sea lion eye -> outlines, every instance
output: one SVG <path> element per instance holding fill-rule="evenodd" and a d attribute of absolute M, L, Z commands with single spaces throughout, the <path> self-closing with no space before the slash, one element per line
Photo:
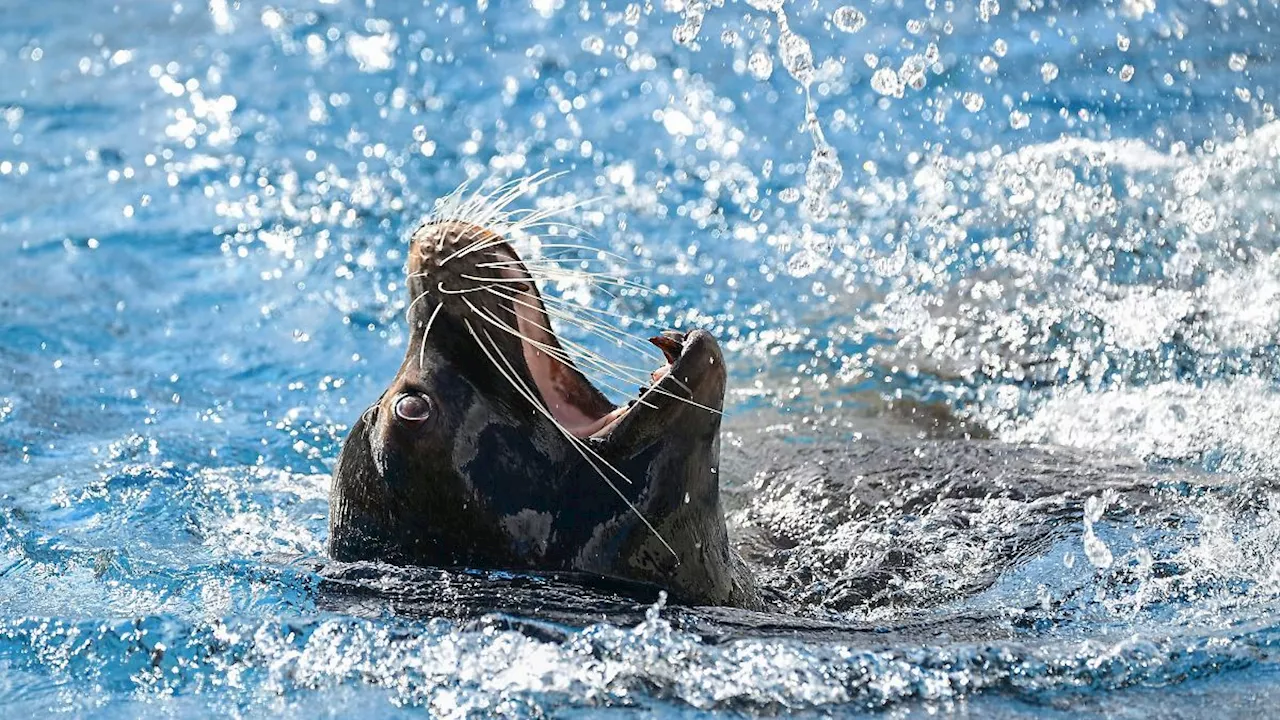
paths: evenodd
<path fill-rule="evenodd" d="M 409 393 L 401 396 L 397 399 L 394 408 L 396 415 L 402 420 L 413 423 L 419 423 L 428 419 L 431 414 L 431 402 L 426 396 L 415 393 Z"/>

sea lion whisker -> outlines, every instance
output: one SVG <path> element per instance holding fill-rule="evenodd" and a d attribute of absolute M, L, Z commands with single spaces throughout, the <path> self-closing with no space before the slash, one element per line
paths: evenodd
<path fill-rule="evenodd" d="M 551 318 L 574 325 L 593 335 L 619 347 L 627 347 L 644 355 L 652 354 L 653 346 L 648 343 L 642 343 L 629 333 L 610 324 L 571 313 L 568 309 L 581 310 L 579 305 L 567 304 L 562 307 L 547 307 L 544 303 L 543 311 Z M 613 363 L 617 368 L 631 370 L 643 377 L 651 371 L 647 368 L 639 368 L 635 366 Z M 531 294 L 512 287 L 501 287 L 502 291 L 514 291 L 535 300 L 539 298 Z M 511 296 L 503 295 L 504 299 L 516 302 L 536 310 L 536 307 L 521 302 Z M 616 375 L 620 379 L 625 379 L 629 382 L 636 382 L 635 378 L 626 378 Z M 581 352 L 592 352 L 582 348 Z M 545 328 L 549 333 L 551 328 Z M 565 339 L 560 342 L 570 342 Z"/>
<path fill-rule="evenodd" d="M 513 335 L 541 351 L 570 369 L 577 370 L 574 360 L 578 360 L 609 377 L 631 384 L 641 382 L 636 378 L 643 377 L 646 371 L 631 367 L 640 375 L 632 375 L 625 372 L 627 367 L 609 360 L 589 349 L 577 345 L 576 355 L 565 348 L 555 346 L 535 340 L 502 322 L 490 311 L 477 307 L 464 297 L 465 301 L 473 312 L 503 331 Z M 628 392 L 613 384 L 599 379 L 600 384 L 622 396 L 628 396 Z M 540 328 L 554 335 L 550 327 L 535 323 Z M 653 404 L 641 401 L 648 407 L 657 409 Z M 507 297 L 493 290 L 499 297 Z M 529 305 L 530 308 L 537 310 L 534 306 Z"/>
<path fill-rule="evenodd" d="M 548 279 L 571 279 L 583 281 L 603 290 L 603 286 L 611 286 L 621 288 L 628 288 L 639 291 L 645 294 L 653 294 L 654 290 L 642 284 L 619 277 L 615 273 L 595 272 L 565 268 L 559 268 L 553 269 L 545 267 L 532 266 L 528 268 L 530 274 Z"/>
<path fill-rule="evenodd" d="M 628 484 L 634 484 L 631 479 L 601 457 L 582 440 L 569 431 L 539 399 L 537 394 L 524 383 L 513 366 L 501 353 L 494 338 L 484 329 L 484 334 L 491 344 L 492 351 L 486 346 L 468 320 L 464 318 L 463 322 L 486 356 L 495 367 L 522 396 L 531 403 L 536 410 L 543 415 L 564 435 L 571 445 L 596 457 Z M 597 472 L 623 500 L 628 501 L 606 476 L 596 467 Z M 502 364 L 498 364 L 498 359 L 502 359 Z"/>
<path fill-rule="evenodd" d="M 693 391 L 687 384 L 673 375 L 668 374 L 672 381 L 678 385 L 691 396 L 686 398 L 664 390 L 649 377 L 631 378 L 615 375 L 620 380 L 626 380 L 638 384 L 654 383 L 647 390 L 716 415 L 723 415 L 723 411 L 698 403 L 692 399 Z M 591 352 L 579 344 L 561 338 L 560 342 L 576 352 L 583 353 Z"/>
<path fill-rule="evenodd" d="M 561 311 L 567 313 L 573 311 L 589 312 L 593 315 L 601 315 L 629 320 L 638 324 L 643 327 L 658 327 L 658 322 L 648 318 L 635 318 L 625 313 L 594 307 L 586 307 L 579 303 L 552 295 L 545 294 L 540 297 L 544 302 L 548 302 L 559 307 Z M 626 331 L 613 325 L 607 325 L 620 335 L 630 335 Z M 512 288 L 506 288 L 522 294 L 533 297 L 532 293 Z M 653 348 L 647 347 L 641 347 L 646 352 L 650 352 Z"/>
<path fill-rule="evenodd" d="M 583 200 L 565 205 L 532 211 L 522 218 L 512 223 L 505 223 L 494 231 L 495 238 L 489 246 L 506 243 L 504 236 L 521 232 L 535 223 L 540 222 L 559 213 L 565 213 L 597 201 L 595 198 L 588 198 Z M 453 259 L 463 257 L 486 247 L 485 243 L 478 246 L 467 247 L 443 260 L 440 264 L 443 265 Z"/>
<path fill-rule="evenodd" d="M 489 213 L 502 210 L 505 206 L 527 192 L 530 186 L 536 186 L 546 179 L 547 171 L 541 170 L 532 175 L 508 180 L 487 193 L 483 192 L 483 182 L 465 202 L 454 205 L 450 214 L 441 213 L 441 220 L 459 220 L 468 222 L 485 220 L 486 208 L 492 208 Z M 469 181 L 464 181 L 459 190 L 465 188 Z M 460 192 L 457 199 L 461 198 Z"/>
<path fill-rule="evenodd" d="M 473 311 L 499 328 L 542 350 L 568 367 L 575 367 L 565 360 L 579 359 L 608 376 L 627 383 L 642 384 L 652 382 L 651 374 L 647 369 L 624 365 L 606 358 L 580 344 L 557 336 L 557 340 L 564 346 L 562 359 L 554 347 L 532 339 L 516 331 L 463 298 Z M 674 375 L 670 375 L 672 380 L 691 396 L 686 398 L 664 390 L 655 383 L 649 390 L 655 393 L 718 415 L 723 412 L 692 400 L 693 391 L 689 386 Z M 537 311 L 537 307 L 501 294 L 496 288 L 486 288 L 492 293 L 526 306 Z M 598 379 L 599 383 L 623 396 L 630 395 L 612 384 Z M 554 335 L 552 328 L 538 324 L 540 328 Z M 639 399 L 644 406 L 657 409 L 654 405 Z"/>
<path fill-rule="evenodd" d="M 486 290 L 487 288 L 483 286 L 454 290 L 447 289 L 443 287 L 443 283 L 437 283 L 437 290 L 443 294 L 454 295 L 463 295 L 475 292 Z"/>
<path fill-rule="evenodd" d="M 574 363 L 574 358 L 565 349 L 552 346 L 532 339 L 503 323 L 490 312 L 474 305 L 464 297 L 464 301 L 475 314 L 493 326 L 515 336 L 521 340 L 540 350 L 549 357 L 567 368 L 574 370 L 578 369 Z M 601 381 L 601 385 L 623 396 L 629 394 L 620 388 L 610 383 Z M 587 361 L 598 369 L 607 372 L 607 368 L 599 368 L 599 362 L 594 362 L 588 357 L 581 357 L 577 359 Z M 610 371 L 607 375 L 623 380 L 630 380 Z M 656 410 L 656 406 L 647 402 L 641 401 L 646 406 Z M 601 362 L 608 363 L 601 358 Z"/>
<path fill-rule="evenodd" d="M 419 359 L 420 368 L 425 362 L 425 348 L 426 342 L 435 320 L 440 311 L 443 307 L 444 303 L 438 302 L 436 306 L 433 310 L 425 326 L 420 344 Z"/>
<path fill-rule="evenodd" d="M 589 331 L 594 330 L 593 334 L 603 338 L 619 346 L 627 345 L 643 354 L 651 354 L 654 348 L 647 343 L 642 343 L 630 333 L 605 321 L 592 318 L 583 317 L 578 313 L 588 313 L 624 318 L 628 316 L 612 311 L 602 309 L 586 308 L 577 303 L 549 295 L 537 296 L 530 292 L 513 287 L 502 287 L 503 290 L 511 291 L 530 298 L 543 300 L 544 305 L 551 305 L 545 309 L 552 316 L 570 323 Z M 656 327 L 656 322 L 647 319 L 638 321 L 645 327 Z"/>
<path fill-rule="evenodd" d="M 462 298 L 473 311 L 496 326 L 552 356 L 567 366 L 572 367 L 573 355 L 563 348 L 559 348 L 533 339 L 504 323 L 490 311 L 475 306 L 466 298 Z M 619 370 L 628 369 L 643 373 L 643 369 L 631 368 L 613 362 L 585 348 L 578 355 L 579 359 L 589 362 L 597 368 L 620 380 L 635 382 L 634 378 L 624 376 Z M 541 310 L 536 306 L 522 302 L 500 292 L 494 288 L 485 288 L 496 296 L 518 303 L 537 312 Z M 532 321 L 539 328 L 551 335 L 556 336 L 549 324 L 545 325 Z M 609 385 L 610 389 L 621 392 L 618 388 Z"/>
<path fill-rule="evenodd" d="M 591 457 L 611 470 L 630 485 L 632 481 L 615 467 L 592 449 L 583 441 L 573 436 L 551 414 L 549 410 L 534 401 L 534 406 L 540 410 L 564 435 L 613 492 L 623 501 L 628 508 L 655 536 L 675 559 L 678 567 L 682 559 L 657 529 L 649 522 L 635 505 L 605 474 Z M 484 344 L 469 322 L 464 319 L 467 329 L 476 340 L 481 349 L 499 371 L 504 375 L 516 390 L 532 401 L 530 390 L 518 381 L 514 368 L 499 352 L 497 358 L 502 360 L 510 374 L 503 372 L 493 354 Z M 485 330 L 485 335 L 493 345 L 494 351 L 498 349 L 495 341 Z"/>
<path fill-rule="evenodd" d="M 554 317 L 568 321 L 576 321 L 578 325 L 588 332 L 592 332 L 592 328 L 585 326 L 588 321 L 564 315 L 553 315 L 554 311 L 550 309 L 525 302 L 513 296 L 505 294 L 500 291 L 509 289 L 490 285 L 487 289 L 494 295 L 544 314 L 549 318 Z M 648 373 L 647 369 L 628 366 L 606 360 L 597 354 L 584 348 L 584 352 L 587 352 L 612 366 L 622 369 L 626 369 L 641 373 Z M 621 345 L 620 340 L 633 340 L 630 336 L 618 331 L 618 337 L 611 336 L 598 329 L 594 334 Z M 539 325 L 539 327 L 552 335 L 556 335 L 553 329 L 548 326 Z M 647 352 L 649 348 L 637 346 L 637 348 Z M 631 379 L 629 378 L 619 377 L 619 379 Z M 562 343 L 568 341 L 560 339 Z"/>

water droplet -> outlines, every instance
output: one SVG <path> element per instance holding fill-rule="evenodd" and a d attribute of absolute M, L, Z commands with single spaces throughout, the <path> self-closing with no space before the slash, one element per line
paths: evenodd
<path fill-rule="evenodd" d="M 635 3 L 631 3 L 626 7 L 624 15 L 624 21 L 627 25 L 634 26 L 638 24 L 641 13 L 641 8 L 639 4 Z"/>
<path fill-rule="evenodd" d="M 1093 533 L 1092 528 L 1087 528 L 1083 538 L 1084 544 L 1084 550 L 1086 557 L 1093 566 L 1102 569 L 1110 567 L 1113 561 L 1112 553 L 1105 543 Z"/>
<path fill-rule="evenodd" d="M 816 222 L 820 222 L 826 219 L 830 213 L 826 194 L 811 193 L 806 196 L 803 211 L 804 215 Z"/>
<path fill-rule="evenodd" d="M 1199 168 L 1195 166 L 1191 166 L 1178 173 L 1174 178 L 1174 189 L 1180 196 L 1187 197 L 1198 194 L 1205 184 L 1206 180 L 1204 172 Z"/>
<path fill-rule="evenodd" d="M 1058 77 L 1059 73 L 1058 67 L 1052 63 L 1045 63 L 1041 65 L 1040 71 L 1043 82 L 1050 83 Z"/>
<path fill-rule="evenodd" d="M 591 35 L 583 39 L 581 46 L 582 50 L 595 55 L 601 55 L 604 49 L 605 45 L 604 39 L 598 36 Z"/>
<path fill-rule="evenodd" d="M 1247 65 L 1247 58 L 1244 54 L 1236 53 L 1232 53 L 1229 58 L 1229 62 L 1228 62 L 1230 69 L 1236 72 L 1240 72 L 1244 71 Z"/>
<path fill-rule="evenodd" d="M 721 43 L 727 46 L 733 46 L 739 41 L 739 35 L 736 31 L 730 30 L 724 30 L 721 35 Z"/>
<path fill-rule="evenodd" d="M 1133 77 L 1135 73 L 1134 66 L 1126 64 L 1121 69 L 1119 73 L 1119 78 L 1124 82 L 1129 82 Z"/>
<path fill-rule="evenodd" d="M 766 80 L 772 75 L 773 69 L 773 62 L 768 53 L 761 49 L 756 49 L 750 54 L 747 65 L 748 70 L 755 79 L 761 81 Z"/>
<path fill-rule="evenodd" d="M 962 97 L 962 103 L 966 109 L 972 112 L 977 112 L 982 109 L 985 103 L 983 96 L 977 93 L 971 92 L 966 92 Z"/>
<path fill-rule="evenodd" d="M 983 22 L 988 22 L 991 17 L 999 14 L 1000 8 L 998 0 L 981 0 L 979 6 L 979 11 L 980 17 Z"/>
<path fill-rule="evenodd" d="M 794 277 L 805 277 L 817 271 L 823 265 L 823 257 L 807 248 L 805 248 L 792 255 L 787 264 L 787 272 Z"/>
<path fill-rule="evenodd" d="M 882 95 L 898 97 L 902 97 L 904 92 L 904 85 L 902 81 L 894 70 L 890 68 L 881 68 L 876 71 L 872 77 L 871 82 L 872 88 Z"/>
<path fill-rule="evenodd" d="M 785 203 L 794 203 L 799 199 L 800 193 L 798 189 L 794 188 L 785 188 L 779 192 L 778 196 L 781 201 Z"/>
<path fill-rule="evenodd" d="M 1128 50 L 1130 46 L 1130 38 L 1122 34 L 1117 34 L 1116 42 L 1118 49 L 1124 52 Z"/>
<path fill-rule="evenodd" d="M 979 63 L 979 69 L 984 73 L 989 75 L 995 73 L 998 69 L 999 66 L 997 61 L 989 55 L 985 55 Z"/>
<path fill-rule="evenodd" d="M 1011 112 L 1009 118 L 1011 128 L 1018 130 L 1023 129 L 1028 127 L 1030 123 L 1030 118 L 1028 114 L 1016 110 Z"/>
<path fill-rule="evenodd" d="M 929 43 L 926 48 L 924 55 L 924 58 L 927 64 L 931 66 L 939 62 L 940 58 L 940 53 L 939 49 L 935 43 Z"/>
<path fill-rule="evenodd" d="M 999 57 L 1004 57 L 1008 48 L 1007 43 L 1004 39 L 998 38 L 992 43 L 991 50 Z"/>
<path fill-rule="evenodd" d="M 814 71 L 813 57 L 808 41 L 792 32 L 786 31 L 780 37 L 778 41 L 779 55 L 784 65 L 795 79 L 806 87 L 812 82 Z"/>
<path fill-rule="evenodd" d="M 905 59 L 898 73 L 901 80 L 904 84 L 914 89 L 919 90 L 925 86 L 927 78 L 926 74 L 927 64 L 922 55 L 912 55 Z"/>
<path fill-rule="evenodd" d="M 690 0 L 685 6 L 683 23 L 672 30 L 673 40 L 678 44 L 687 46 L 695 41 L 703 23 L 707 9 L 706 3 L 702 0 Z"/>
<path fill-rule="evenodd" d="M 840 30 L 847 33 L 855 33 L 864 28 L 867 22 L 865 15 L 857 9 L 851 6 L 844 6 L 837 9 L 832 16 L 832 23 Z"/>
<path fill-rule="evenodd" d="M 814 148 L 806 172 L 806 186 L 815 193 L 825 195 L 837 186 L 843 174 L 843 169 L 836 152 L 832 145 L 822 144 Z"/>
<path fill-rule="evenodd" d="M 1218 223 L 1215 209 L 1211 204 L 1195 197 L 1192 202 L 1187 203 L 1188 224 L 1191 230 L 1198 234 L 1207 234 L 1216 229 Z"/>

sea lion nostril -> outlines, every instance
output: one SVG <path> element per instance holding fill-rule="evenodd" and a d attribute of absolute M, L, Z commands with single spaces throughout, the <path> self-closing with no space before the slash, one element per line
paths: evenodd
<path fill-rule="evenodd" d="M 425 396 L 417 394 L 406 394 L 398 398 L 394 407 L 397 417 L 407 422 L 417 423 L 427 420 L 431 413 L 431 403 Z"/>

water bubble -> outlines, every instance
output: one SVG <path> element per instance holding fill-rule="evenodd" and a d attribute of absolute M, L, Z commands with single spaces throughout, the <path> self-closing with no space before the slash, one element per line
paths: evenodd
<path fill-rule="evenodd" d="M 1132 65 L 1126 64 L 1120 69 L 1119 76 L 1120 80 L 1124 82 L 1129 82 L 1133 77 L 1135 73 L 1135 69 Z"/>
<path fill-rule="evenodd" d="M 779 192 L 778 196 L 779 200 L 785 203 L 795 203 L 800 197 L 800 191 L 795 188 L 785 188 Z"/>
<path fill-rule="evenodd" d="M 581 49 L 595 55 L 601 55 L 605 46 L 605 40 L 601 37 L 593 35 L 584 38 L 581 45 Z"/>
<path fill-rule="evenodd" d="M 835 149 L 829 145 L 824 143 L 814 147 L 806 173 L 806 186 L 815 193 L 825 195 L 837 186 L 843 174 L 843 169 Z"/>
<path fill-rule="evenodd" d="M 1207 234 L 1216 229 L 1218 222 L 1215 209 L 1211 204 L 1199 198 L 1194 198 L 1186 204 L 1185 210 L 1188 216 L 1188 226 L 1195 234 Z"/>
<path fill-rule="evenodd" d="M 1040 69 L 1042 80 L 1046 83 L 1050 83 L 1058 77 L 1059 73 L 1059 69 L 1054 63 L 1043 63 Z"/>
<path fill-rule="evenodd" d="M 903 83 L 914 89 L 919 90 L 925 86 L 927 77 L 926 76 L 927 64 L 922 55 L 912 55 L 905 59 L 902 66 L 899 71 L 899 76 Z"/>
<path fill-rule="evenodd" d="M 1174 189 L 1180 196 L 1187 197 L 1198 194 L 1204 186 L 1207 179 L 1204 173 L 1199 167 L 1191 166 L 1179 172 L 1174 178 Z"/>
<path fill-rule="evenodd" d="M 910 19 L 906 24 L 907 32 L 913 35 L 917 35 L 921 33 L 923 29 L 923 22 L 918 19 Z"/>
<path fill-rule="evenodd" d="M 778 41 L 779 55 L 784 65 L 795 79 L 803 85 L 807 87 L 812 81 L 814 70 L 813 56 L 808 41 L 792 32 L 786 31 L 780 37 Z"/>
<path fill-rule="evenodd" d="M 683 23 L 672 30 L 673 40 L 678 44 L 687 46 L 695 40 L 701 29 L 707 10 L 707 4 L 702 0 L 691 0 L 686 4 Z"/>
<path fill-rule="evenodd" d="M 773 69 L 773 62 L 769 54 L 765 51 L 761 49 L 755 49 L 748 58 L 747 66 L 748 70 L 755 79 L 762 81 L 766 80 L 772 75 Z"/>
<path fill-rule="evenodd" d="M 1007 43 L 1003 38 L 998 38 L 992 43 L 991 50 L 999 57 L 1004 57 L 1008 49 Z"/>
<path fill-rule="evenodd" d="M 1117 48 L 1123 52 L 1128 51 L 1130 44 L 1130 38 L 1122 34 L 1118 34 L 1116 40 Z"/>
<path fill-rule="evenodd" d="M 962 103 L 965 108 L 971 112 L 977 112 L 982 109 L 985 103 L 984 97 L 978 93 L 972 92 L 965 92 L 962 97 Z"/>
<path fill-rule="evenodd" d="M 820 222 L 826 219 L 830 213 L 828 200 L 825 194 L 810 193 L 806 196 L 803 211 L 804 215 L 816 222 Z"/>
<path fill-rule="evenodd" d="M 931 66 L 939 62 L 940 58 L 940 53 L 939 49 L 935 43 L 929 43 L 926 48 L 924 55 L 924 58 L 927 64 Z"/>
<path fill-rule="evenodd" d="M 1154 12 L 1156 7 L 1155 0 L 1124 0 L 1121 4 L 1121 10 L 1124 15 L 1136 20 L 1143 18 L 1146 14 Z"/>
<path fill-rule="evenodd" d="M 844 6 L 837 9 L 832 16 L 832 23 L 840 30 L 847 33 L 855 33 L 864 28 L 867 22 L 865 15 L 857 9 L 851 6 Z"/>
<path fill-rule="evenodd" d="M 1085 556 L 1092 565 L 1100 569 L 1105 569 L 1111 566 L 1113 559 L 1113 554 L 1104 542 L 1094 534 L 1090 527 L 1085 533 L 1083 539 Z"/>
<path fill-rule="evenodd" d="M 872 53 L 866 53 L 863 58 L 864 62 L 869 68 L 873 69 L 877 67 L 879 63 L 879 57 Z"/>
<path fill-rule="evenodd" d="M 998 70 L 999 66 L 998 62 L 989 55 L 984 55 L 979 64 L 979 69 L 984 73 L 989 75 L 994 73 Z"/>
<path fill-rule="evenodd" d="M 1011 112 L 1009 117 L 1011 129 L 1019 130 L 1028 127 L 1030 123 L 1030 118 L 1028 114 L 1016 110 Z"/>
<path fill-rule="evenodd" d="M 873 75 L 871 81 L 872 88 L 882 95 L 897 97 L 902 97 L 904 93 L 904 85 L 896 71 L 890 68 L 880 68 Z"/>
<path fill-rule="evenodd" d="M 787 270 L 790 275 L 794 277 L 805 277 L 812 274 L 822 267 L 823 259 L 818 253 L 806 248 L 794 253 L 787 263 Z"/>
<path fill-rule="evenodd" d="M 980 0 L 979 9 L 980 18 L 984 22 L 988 22 L 991 17 L 999 14 L 1000 8 L 998 0 Z"/>
<path fill-rule="evenodd" d="M 635 3 L 630 3 L 626 8 L 624 14 L 624 21 L 627 25 L 634 26 L 638 24 L 641 13 L 641 8 L 639 4 Z"/>
<path fill-rule="evenodd" d="M 777 13 L 783 9 L 784 0 L 747 0 L 748 4 L 755 9 L 771 13 Z"/>
<path fill-rule="evenodd" d="M 732 30 L 724 30 L 721 35 L 721 43 L 727 46 L 733 46 L 738 42 L 739 36 L 737 32 Z"/>
<path fill-rule="evenodd" d="M 1232 53 L 1229 58 L 1228 64 L 1231 70 L 1238 72 L 1244 71 L 1247 65 L 1247 58 L 1244 54 L 1236 53 Z"/>

